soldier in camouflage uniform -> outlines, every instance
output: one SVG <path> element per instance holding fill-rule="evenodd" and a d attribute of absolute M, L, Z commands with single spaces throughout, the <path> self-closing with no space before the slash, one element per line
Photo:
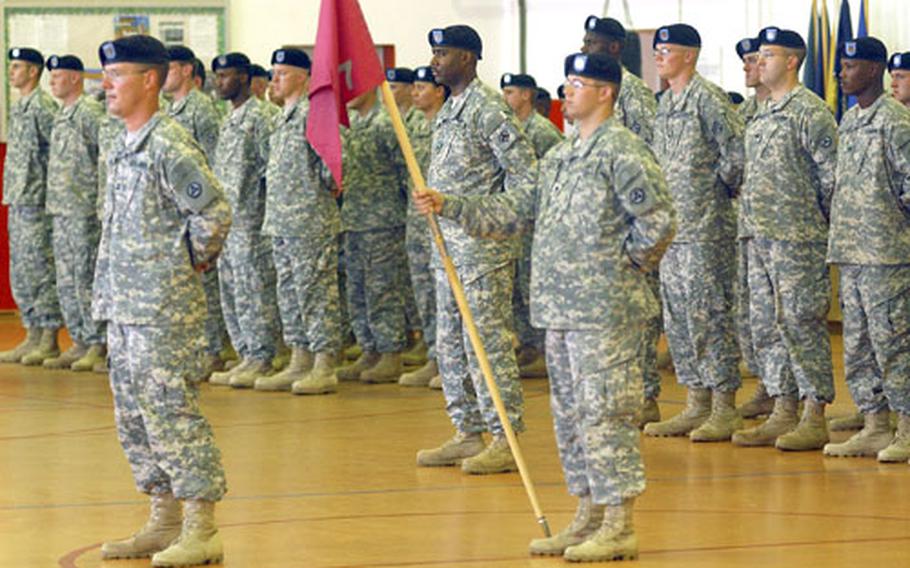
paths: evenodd
<path fill-rule="evenodd" d="M 406 344 L 404 301 L 406 272 L 405 225 L 407 173 L 389 115 L 378 103 L 374 89 L 350 101 L 350 127 L 343 136 L 343 152 L 345 176 L 341 215 L 344 238 L 347 302 L 353 330 L 363 353 L 354 363 L 337 371 L 339 379 L 374 383 L 397 382 L 402 372 L 401 352 Z"/>
<path fill-rule="evenodd" d="M 530 323 L 530 271 L 531 245 L 533 238 L 533 224 L 529 223 L 526 229 L 520 236 L 520 248 L 513 285 L 513 295 L 512 302 L 515 331 L 519 342 L 518 361 L 520 376 L 529 378 L 546 376 L 546 366 L 544 358 L 544 333 L 532 327 Z M 540 160 L 549 149 L 559 143 L 563 139 L 561 133 L 550 121 L 534 109 L 534 101 L 537 90 L 536 80 L 531 75 L 506 73 L 501 77 L 500 84 L 505 101 L 515 113 L 524 133 L 534 147 L 536 159 Z"/>
<path fill-rule="evenodd" d="M 413 207 L 408 207 L 406 223 L 406 245 L 409 271 L 414 295 L 423 329 L 423 338 L 427 346 L 427 363 L 415 371 L 403 374 L 399 380 L 401 386 L 429 386 L 442 389 L 436 357 L 436 318 L 434 273 L 430 265 L 434 245 L 426 218 Z M 446 88 L 436 82 L 429 66 L 415 68 L 412 97 L 414 106 L 421 118 L 412 120 L 408 134 L 418 163 L 425 177 L 429 168 L 434 119 L 447 97 Z"/>
<path fill-rule="evenodd" d="M 272 257 L 271 239 L 261 234 L 266 198 L 265 177 L 269 154 L 269 138 L 275 125 L 263 107 L 267 104 L 250 94 L 249 58 L 241 53 L 228 53 L 214 58 L 212 68 L 219 97 L 231 103 L 233 110 L 222 124 L 213 160 L 213 169 L 232 208 L 232 229 L 218 263 L 222 312 L 232 342 L 243 361 L 228 371 L 211 375 L 210 382 L 240 388 L 252 388 L 257 378 L 270 373 L 272 359 L 276 355 L 279 330 L 279 317 L 276 292 L 277 277 Z"/>
<path fill-rule="evenodd" d="M 93 316 L 107 323 L 111 383 L 118 435 L 133 472 L 137 489 L 151 497 L 151 515 L 145 526 L 128 539 L 103 543 L 102 558 L 152 557 L 152 566 L 187 566 L 222 561 L 222 542 L 214 520 L 214 505 L 226 493 L 225 477 L 211 428 L 198 407 L 198 383 L 205 377 L 204 341 L 205 297 L 199 272 L 218 255 L 231 224 L 230 208 L 196 141 L 171 118 L 159 110 L 158 94 L 167 72 L 168 55 L 165 46 L 151 36 L 135 35 L 103 43 L 99 50 L 109 111 L 123 120 L 126 128 L 108 157 L 108 176 L 101 238 L 93 291 Z M 181 501 L 184 520 L 181 528 Z"/>
<path fill-rule="evenodd" d="M 526 192 L 536 181 L 537 165 L 532 146 L 511 111 L 497 92 L 481 82 L 476 73 L 477 62 L 483 53 L 479 35 L 470 26 L 458 25 L 430 31 L 428 40 L 433 50 L 431 65 L 437 81 L 451 88 L 451 95 L 435 118 L 428 185 L 446 195 L 489 195 L 526 186 Z M 463 323 L 438 253 L 434 250 L 432 263 L 436 272 L 437 358 L 442 379 L 447 411 L 456 429 L 456 435 L 440 447 L 418 452 L 417 463 L 421 466 L 449 466 L 462 460 L 462 470 L 469 473 L 495 473 L 516 470 L 516 465 Z M 513 268 L 517 250 L 517 240 L 513 237 L 498 241 L 484 240 L 470 236 L 452 221 L 440 220 L 440 227 L 472 313 L 510 422 L 516 433 L 524 430 L 522 393 L 510 330 Z M 484 449 L 482 434 L 486 429 L 492 433 L 493 441 Z"/>
<path fill-rule="evenodd" d="M 570 561 L 594 561 L 636 557 L 638 549 L 631 518 L 634 499 L 644 491 L 645 479 L 639 449 L 638 414 L 643 402 L 643 382 L 640 364 L 640 346 L 647 323 L 660 308 L 646 280 L 647 270 L 653 268 L 672 239 L 675 226 L 673 210 L 664 178 L 646 143 L 622 125 L 612 111 L 623 75 L 619 63 L 604 54 L 575 54 L 566 58 L 567 104 L 580 132 L 551 150 L 543 160 L 535 192 L 525 190 L 490 196 L 459 197 L 430 193 L 417 200 L 461 224 L 469 234 L 500 237 L 522 227 L 529 215 L 536 220 L 532 267 L 532 323 L 547 330 L 547 361 L 551 385 L 551 404 L 560 456 L 569 492 L 580 499 L 576 515 L 568 527 L 551 538 L 537 539 L 530 543 L 531 554 L 562 555 Z M 591 235 L 610 235 L 605 240 Z"/>
<path fill-rule="evenodd" d="M 268 72 L 261 66 L 257 64 L 252 64 L 250 68 L 252 76 L 251 81 L 251 92 L 258 99 L 266 104 L 261 107 L 273 123 L 277 124 L 282 114 L 281 109 L 278 105 L 270 102 L 265 96 L 270 84 L 270 80 Z"/>
<path fill-rule="evenodd" d="M 910 52 L 905 52 L 901 53 L 895 53 L 889 58 L 888 67 L 891 79 L 891 84 L 892 96 L 902 104 L 906 106 L 910 106 Z"/>
<path fill-rule="evenodd" d="M 337 271 L 340 216 L 334 197 L 334 183 L 328 169 L 306 140 L 306 126 L 309 107 L 306 91 L 311 61 L 304 51 L 294 49 L 278 49 L 271 57 L 276 87 L 285 104 L 283 115 L 269 141 L 270 151 L 267 172 L 266 206 L 262 232 L 272 238 L 274 262 L 278 273 L 278 296 L 284 340 L 291 348 L 291 359 L 287 368 L 276 375 L 256 379 L 255 390 L 291 390 L 296 394 L 316 394 L 334 392 L 338 386 L 334 369 L 341 346 L 340 304 Z"/>
<path fill-rule="evenodd" d="M 736 279 L 734 287 L 736 306 L 736 315 L 737 337 L 742 360 L 741 370 L 744 374 L 759 376 L 759 368 L 755 360 L 750 319 L 750 297 L 748 281 L 748 259 L 747 246 L 751 235 L 746 231 L 740 197 L 737 201 Z M 759 37 L 742 39 L 736 45 L 736 51 L 742 61 L 746 87 L 754 89 L 754 94 L 738 106 L 737 110 L 747 127 L 769 96 L 769 89 L 761 83 L 759 73 Z M 737 409 L 743 418 L 755 418 L 761 415 L 769 415 L 773 408 L 773 400 L 767 393 L 763 381 L 759 380 L 752 398 Z"/>
<path fill-rule="evenodd" d="M 844 94 L 857 97 L 857 104 L 843 116 L 839 129 L 836 182 L 831 208 L 831 223 L 827 261 L 838 266 L 843 320 L 844 358 L 846 381 L 854 401 L 864 416 L 864 428 L 842 444 L 828 443 L 823 454 L 831 456 L 876 456 L 881 462 L 906 462 L 910 457 L 910 310 L 910 142 L 910 111 L 897 100 L 884 92 L 883 77 L 886 61 L 886 48 L 878 39 L 867 37 L 842 45 L 840 79 Z M 898 435 L 893 437 L 889 419 L 889 407 L 898 414 Z M 890 61 L 892 68 L 903 64 L 902 57 Z"/>
<path fill-rule="evenodd" d="M 615 114 L 622 124 L 637 134 L 648 144 L 652 144 L 654 122 L 657 106 L 653 92 L 640 78 L 622 66 L 623 77 L 618 98 L 615 102 Z M 645 400 L 642 412 L 641 425 L 659 421 L 661 417 L 657 401 L 661 390 L 658 360 L 657 346 L 662 330 L 662 318 L 659 310 L 657 315 L 648 323 L 643 336 L 642 355 L 641 363 L 645 387 L 644 392 Z M 600 18 L 592 15 L 586 19 L 584 27 L 585 32 L 581 49 L 582 53 L 601 53 L 612 58 L 621 64 L 621 58 L 627 35 L 626 31 L 620 22 L 612 18 Z M 660 279 L 656 268 L 648 277 L 648 282 L 659 303 L 660 291 Z"/>
<path fill-rule="evenodd" d="M 100 103 L 84 93 L 83 62 L 73 55 L 55 56 L 48 59 L 51 91 L 64 105 L 56 116 L 50 146 L 47 185 L 46 210 L 53 220 L 53 243 L 58 295 L 66 324 L 73 342 L 72 347 L 59 356 L 44 360 L 43 365 L 48 368 L 90 371 L 106 358 L 104 326 L 91 316 L 92 285 L 101 227 L 96 212 L 99 188 L 98 171 L 98 135 L 100 123 L 105 120 L 105 112 Z"/>
<path fill-rule="evenodd" d="M 211 98 L 195 86 L 194 78 L 197 74 L 194 69 L 195 55 L 189 48 L 182 46 L 169 47 L 170 64 L 168 76 L 162 91 L 173 99 L 167 109 L 168 114 L 189 132 L 202 148 L 209 165 L 213 159 L 220 123 L 219 113 Z M 221 353 L 226 347 L 227 330 L 222 316 L 217 266 L 214 266 L 203 274 L 203 283 L 206 294 L 208 313 L 206 320 L 206 352 L 209 357 L 213 370 L 219 370 L 223 364 Z"/>
<path fill-rule="evenodd" d="M 776 400 L 770 418 L 761 425 L 736 433 L 733 443 L 748 446 L 774 445 L 783 450 L 820 449 L 829 440 L 823 410 L 834 398 L 832 359 L 826 319 L 829 307 L 830 281 L 825 259 L 830 206 L 836 165 L 836 123 L 822 100 L 799 83 L 798 72 L 805 55 L 805 43 L 797 32 L 768 27 L 760 33 L 760 81 L 770 89 L 770 97 L 746 128 L 746 166 L 741 200 L 746 234 L 751 237 L 748 242 L 751 321 L 756 359 L 768 394 Z M 797 404 L 801 398 L 805 404 L 802 420 L 797 415 Z"/>
<path fill-rule="evenodd" d="M 44 66 L 43 56 L 36 49 L 24 48 L 11 48 L 8 54 L 10 85 L 19 91 L 20 97 L 10 108 L 7 144 L 8 149 L 3 172 L 3 204 L 9 206 L 8 220 L 10 257 L 10 283 L 23 325 L 27 331 L 27 338 L 12 350 L 0 353 L 0 362 L 20 362 L 30 365 L 40 365 L 44 360 L 58 355 L 57 333 L 62 321 L 55 284 L 55 271 L 52 246 L 52 222 L 45 209 L 46 180 L 51 133 L 57 106 L 49 94 L 38 86 Z"/>
<path fill-rule="evenodd" d="M 653 148 L 666 176 L 678 216 L 678 231 L 674 241 L 661 262 L 660 274 L 664 324 L 678 379 L 689 391 L 684 411 L 668 420 L 646 425 L 644 432 L 653 436 L 688 436 L 694 442 L 727 440 L 742 423 L 734 407 L 735 395 L 741 384 L 733 318 L 733 299 L 735 219 L 733 197 L 741 182 L 743 160 L 742 121 L 730 104 L 725 92 L 695 72 L 701 41 L 697 31 L 684 23 L 658 28 L 653 44 L 658 74 L 670 84 L 660 100 L 655 123 Z"/>

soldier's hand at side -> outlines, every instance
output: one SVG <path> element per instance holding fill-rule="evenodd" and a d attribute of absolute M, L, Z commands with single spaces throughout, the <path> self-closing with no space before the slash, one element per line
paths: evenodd
<path fill-rule="evenodd" d="M 429 213 L 439 214 L 442 210 L 444 200 L 444 196 L 440 193 L 434 190 L 427 188 L 424 192 L 413 192 L 414 205 L 420 213 L 425 215 Z"/>

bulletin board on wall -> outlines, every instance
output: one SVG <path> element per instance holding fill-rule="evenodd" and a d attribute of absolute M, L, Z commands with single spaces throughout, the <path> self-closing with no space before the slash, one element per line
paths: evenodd
<path fill-rule="evenodd" d="M 168 45 L 187 45 L 206 65 L 226 47 L 226 0 L 203 4 L 143 6 L 130 3 L 76 7 L 58 6 L 7 6 L 3 9 L 4 43 L 2 51 L 5 69 L 7 52 L 11 46 L 27 46 L 37 48 L 47 57 L 53 54 L 73 54 L 81 58 L 86 67 L 86 91 L 97 93 L 101 88 L 101 72 L 97 52 L 99 44 L 110 39 L 140 33 L 153 35 Z M 10 104 L 18 98 L 18 93 L 11 92 L 5 80 L 5 103 L 0 110 L 4 141 Z M 48 73 L 42 75 L 42 85 L 47 89 Z"/>

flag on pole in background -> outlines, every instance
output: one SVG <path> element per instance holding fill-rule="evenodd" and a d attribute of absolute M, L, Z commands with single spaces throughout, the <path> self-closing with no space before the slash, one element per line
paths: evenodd
<path fill-rule="evenodd" d="M 823 53 L 821 45 L 821 32 L 820 27 L 821 23 L 817 5 L 817 0 L 813 0 L 811 8 L 809 28 L 807 39 L 807 50 L 804 70 L 803 71 L 803 84 L 807 88 L 823 98 L 825 96 L 824 87 L 824 74 Z"/>
<path fill-rule="evenodd" d="M 310 107 L 307 122 L 307 138 L 313 148 L 329 168 L 340 190 L 342 186 L 342 157 L 339 127 L 349 125 L 346 103 L 361 94 L 380 85 L 385 79 L 380 61 L 357 0 L 322 0 L 313 59 L 309 90 Z"/>
<path fill-rule="evenodd" d="M 827 75 L 828 83 L 826 87 L 826 100 L 827 104 L 834 114 L 837 121 L 839 122 L 846 108 L 846 101 L 843 95 L 838 78 L 841 68 L 839 53 L 840 46 L 847 41 L 853 39 L 849 0 L 842 0 L 840 4 L 839 17 L 835 39 L 830 45 L 829 58 L 829 67 L 830 71 Z"/>

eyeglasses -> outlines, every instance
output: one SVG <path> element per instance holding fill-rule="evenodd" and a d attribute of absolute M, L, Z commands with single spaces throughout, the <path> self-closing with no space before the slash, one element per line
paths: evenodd
<path fill-rule="evenodd" d="M 659 56 L 666 57 L 675 52 L 676 50 L 672 49 L 668 47 L 661 47 L 653 50 L 653 56 L 655 57 Z"/>
<path fill-rule="evenodd" d="M 762 50 L 758 52 L 761 59 L 771 59 L 775 57 L 780 57 L 786 55 L 782 53 L 776 53 L 770 50 Z"/>
<path fill-rule="evenodd" d="M 577 78 L 567 79 L 563 86 L 567 87 L 571 87 L 574 89 L 593 88 L 597 88 L 604 87 L 606 83 L 587 83 Z"/>
<path fill-rule="evenodd" d="M 137 70 L 123 70 L 113 69 L 109 70 L 107 69 L 102 70 L 102 78 L 113 82 L 120 80 L 125 77 L 131 75 L 139 75 L 147 72 L 151 70 L 149 67 L 145 69 Z"/>

